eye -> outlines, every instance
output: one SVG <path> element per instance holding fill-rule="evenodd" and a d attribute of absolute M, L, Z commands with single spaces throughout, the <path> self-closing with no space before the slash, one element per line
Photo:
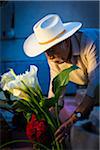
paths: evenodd
<path fill-rule="evenodd" d="M 49 52 L 52 52 L 53 50 L 54 49 L 49 49 Z"/>
<path fill-rule="evenodd" d="M 50 50 L 46 51 L 46 54 L 49 56 L 53 55 L 54 53 L 53 49 L 48 49 Z"/>

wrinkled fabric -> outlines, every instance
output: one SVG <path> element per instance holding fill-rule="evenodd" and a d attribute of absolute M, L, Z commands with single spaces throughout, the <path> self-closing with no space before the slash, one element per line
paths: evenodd
<path fill-rule="evenodd" d="M 48 63 L 50 67 L 50 72 L 51 78 L 49 92 L 48 96 L 51 97 L 53 96 L 52 87 L 52 82 L 53 78 L 63 70 L 68 68 L 74 64 L 76 64 L 79 68 L 79 69 L 72 71 L 70 74 L 69 80 L 79 85 L 87 85 L 87 90 L 86 94 L 89 96 L 94 97 L 95 95 L 95 90 L 97 87 L 99 83 L 99 45 L 98 43 L 99 35 L 97 31 L 97 30 L 95 31 L 89 35 L 89 32 L 78 31 L 77 33 L 76 33 L 71 37 L 72 51 L 71 63 L 67 63 L 65 62 L 61 64 L 59 64 L 55 63 L 50 60 L 48 60 Z M 94 35 L 93 37 L 91 36 Z"/>

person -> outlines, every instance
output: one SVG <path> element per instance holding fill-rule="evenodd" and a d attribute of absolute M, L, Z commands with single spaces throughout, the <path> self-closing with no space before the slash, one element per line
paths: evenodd
<path fill-rule="evenodd" d="M 49 97 L 53 97 L 52 86 L 52 81 L 55 76 L 63 70 L 73 65 L 73 64 L 79 67 L 79 69 L 72 71 L 69 76 L 69 80 L 79 85 L 87 85 L 87 90 L 83 98 L 81 103 L 78 106 L 72 115 L 63 123 L 55 133 L 56 139 L 58 142 L 62 142 L 67 134 L 69 134 L 71 126 L 78 120 L 86 118 L 90 115 L 89 114 L 93 108 L 98 102 L 98 99 L 95 99 L 97 88 L 98 90 L 99 76 L 99 57 L 98 44 L 96 43 L 98 36 L 95 36 L 94 40 L 85 33 L 83 31 L 79 30 L 81 28 L 82 24 L 83 23 L 77 22 L 73 22 L 63 23 L 60 17 L 56 14 L 49 14 L 36 23 L 33 28 L 34 29 L 34 33 L 33 33 L 25 40 L 24 45 L 24 53 L 30 57 L 34 57 L 39 55 L 44 52 L 46 55 L 48 63 L 50 67 L 50 76 L 51 76 L 49 92 Z M 61 100 L 62 99 L 63 99 L 65 91 L 62 94 Z"/>

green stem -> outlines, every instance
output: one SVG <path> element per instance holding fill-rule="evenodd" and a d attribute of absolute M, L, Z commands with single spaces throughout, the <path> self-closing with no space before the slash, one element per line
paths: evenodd
<path fill-rule="evenodd" d="M 54 125 L 49 117 L 45 112 L 40 106 L 36 100 L 34 99 L 35 100 L 35 104 L 39 107 L 40 111 L 44 114 L 47 119 L 52 126 L 53 127 L 52 131 L 54 135 L 55 128 L 56 129 Z M 58 128 L 60 124 L 59 120 L 58 111 L 58 105 L 56 106 L 57 108 L 56 109 L 58 121 Z M 60 147 L 59 143 L 57 141 L 55 142 L 57 150 L 61 150 Z"/>
<path fill-rule="evenodd" d="M 15 140 L 8 142 L 0 146 L 0 150 L 1 149 L 7 146 L 8 145 L 15 143 L 22 143 L 23 142 L 28 143 L 32 143 L 32 141 L 28 140 Z M 33 142 L 36 144 L 37 144 L 46 150 L 50 150 L 50 149 L 42 144 L 35 141 Z"/>
<path fill-rule="evenodd" d="M 60 144 L 61 148 L 61 150 L 64 150 L 63 144 Z"/>
<path fill-rule="evenodd" d="M 55 112 L 57 120 L 57 124 L 59 128 L 60 125 L 59 117 L 58 108 L 58 103 L 56 103 L 55 106 Z"/>
<path fill-rule="evenodd" d="M 31 97 L 34 98 L 34 103 L 37 107 L 44 115 L 46 119 L 47 119 L 49 124 L 55 129 L 55 127 L 50 118 L 40 106 L 36 99 L 35 100 L 34 95 Z M 29 89 L 31 93 L 33 92 Z"/>
<path fill-rule="evenodd" d="M 14 71 L 14 70 L 10 68 L 10 71 L 12 75 L 16 78 L 17 76 Z"/>
<path fill-rule="evenodd" d="M 21 142 L 32 143 L 32 141 L 26 140 L 14 140 L 9 142 L 8 142 L 0 146 L 0 150 L 1 149 L 9 145 L 14 143 Z"/>
<path fill-rule="evenodd" d="M 60 147 L 59 143 L 56 141 L 57 150 L 61 150 Z"/>
<path fill-rule="evenodd" d="M 48 120 L 48 122 L 52 126 L 52 128 L 54 128 L 55 129 L 55 127 L 50 118 L 45 112 L 45 111 L 41 108 L 37 100 L 35 99 L 33 90 L 25 84 L 24 81 L 21 81 L 23 84 L 27 89 L 29 91 L 29 94 L 31 97 L 33 99 L 34 98 L 34 103 L 37 107 L 44 115 L 46 119 Z M 32 93 L 30 94 L 30 93 Z M 31 95 L 32 94 L 32 95 Z"/>
<path fill-rule="evenodd" d="M 60 125 L 59 117 L 58 108 L 58 101 L 55 105 L 55 113 L 57 120 L 57 124 L 59 128 Z M 61 145 L 61 148 L 60 148 L 60 144 L 56 141 L 57 150 L 62 150 L 64 149 L 61 149 L 62 147 Z"/>

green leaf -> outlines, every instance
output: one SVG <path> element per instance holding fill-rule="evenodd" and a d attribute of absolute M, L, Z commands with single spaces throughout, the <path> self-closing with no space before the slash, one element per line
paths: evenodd
<path fill-rule="evenodd" d="M 27 120 L 28 123 L 31 117 L 32 113 L 25 113 L 24 111 L 24 115 Z"/>
<path fill-rule="evenodd" d="M 56 102 L 57 103 L 60 96 L 64 88 L 65 87 L 59 87 L 59 90 L 58 88 L 54 96 L 54 97 L 42 99 L 39 104 L 40 104 L 41 107 L 45 109 L 49 109 L 50 107 L 55 106 Z"/>
<path fill-rule="evenodd" d="M 60 73 L 53 79 L 52 84 L 53 88 L 52 89 L 55 94 L 56 92 L 57 91 L 59 87 L 64 86 L 66 86 L 68 84 L 69 80 L 69 73 L 74 70 L 80 68 L 75 65 L 74 65 L 69 68 L 64 70 Z"/>
<path fill-rule="evenodd" d="M 23 100 L 18 100 L 20 101 L 15 102 L 15 104 L 13 104 L 12 108 L 18 111 L 19 113 L 20 111 L 27 112 L 32 112 L 33 109 L 31 107 L 27 101 Z"/>
<path fill-rule="evenodd" d="M 62 93 L 65 88 L 65 86 L 61 86 L 56 90 L 55 95 L 55 97 L 56 101 L 54 102 L 58 102 L 59 98 L 62 94 Z"/>
<path fill-rule="evenodd" d="M 41 99 L 43 96 L 43 94 L 41 89 L 39 85 L 37 84 L 36 83 L 35 89 L 39 95 Z"/>
<path fill-rule="evenodd" d="M 0 92 L 4 91 L 3 90 L 0 86 Z"/>
<path fill-rule="evenodd" d="M 40 103 L 39 103 L 41 107 L 45 109 L 49 109 L 50 107 L 55 105 L 56 101 L 57 100 L 53 97 L 51 98 L 46 98 L 40 101 Z"/>

